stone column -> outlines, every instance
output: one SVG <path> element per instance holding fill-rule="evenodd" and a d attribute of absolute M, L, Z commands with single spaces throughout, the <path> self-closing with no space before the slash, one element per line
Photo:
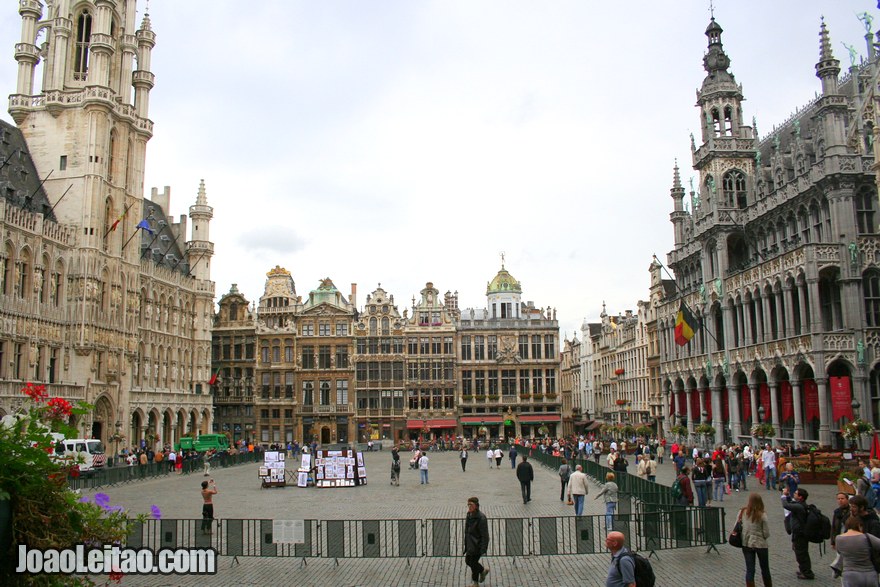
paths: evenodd
<path fill-rule="evenodd" d="M 807 291 L 807 284 L 798 284 L 799 296 L 799 307 L 801 327 L 800 334 L 811 333 L 811 315 L 807 304 L 808 300 Z"/>
<path fill-rule="evenodd" d="M 761 303 L 763 315 L 763 326 L 761 334 L 762 338 L 761 342 L 768 342 L 772 340 L 771 319 L 770 305 L 773 301 L 762 291 Z"/>
<path fill-rule="evenodd" d="M 788 319 L 786 312 L 788 305 L 783 303 L 783 291 L 774 292 L 774 298 L 773 302 L 776 304 L 777 326 L 777 339 L 782 339 L 787 337 L 787 332 L 790 328 Z"/>
<path fill-rule="evenodd" d="M 696 393 L 700 393 L 694 389 L 688 389 L 685 393 L 686 400 L 687 420 L 687 427 L 690 435 L 694 435 L 694 416 L 692 413 L 691 394 Z"/>
<path fill-rule="evenodd" d="M 785 314 L 785 337 L 788 338 L 795 336 L 794 326 L 795 322 L 794 317 L 794 308 L 792 294 L 792 288 L 787 284 L 783 286 L 783 290 Z"/>
<path fill-rule="evenodd" d="M 728 394 L 729 414 L 729 422 L 731 431 L 732 441 L 737 442 L 739 441 L 739 437 L 742 433 L 742 425 L 740 411 L 739 395 L 737 391 L 737 387 L 729 385 L 726 390 Z"/>
<path fill-rule="evenodd" d="M 770 400 L 772 408 L 771 413 L 772 424 L 776 432 L 776 436 L 773 443 L 774 445 L 778 445 L 778 438 L 781 433 L 778 394 L 779 383 L 774 381 L 775 382 L 768 382 L 770 390 Z"/>
<path fill-rule="evenodd" d="M 793 399 L 794 419 L 794 429 L 793 434 L 795 447 L 796 449 L 804 438 L 804 426 L 802 408 L 803 404 L 801 396 L 801 381 L 791 381 Z"/>
<path fill-rule="evenodd" d="M 752 421 L 757 423 L 761 423 L 758 417 L 758 413 L 757 409 L 758 405 L 757 397 L 759 386 L 760 385 L 752 383 L 748 385 L 749 389 L 751 407 Z M 753 436 L 753 443 L 757 443 L 757 438 Z"/>
<path fill-rule="evenodd" d="M 809 300 L 810 332 L 821 332 L 822 326 L 820 304 L 820 296 L 818 282 L 818 278 L 809 278 L 807 285 L 809 292 Z"/>
<path fill-rule="evenodd" d="M 830 423 L 830 413 L 828 403 L 827 379 L 823 378 L 816 378 L 819 407 L 819 417 L 820 421 L 819 430 L 819 441 L 821 446 L 830 446 L 831 442 Z"/>
<path fill-rule="evenodd" d="M 715 386 L 709 388 L 711 396 L 710 398 L 712 409 L 712 424 L 715 429 L 715 442 L 716 446 L 723 443 L 723 429 L 724 425 L 722 417 L 722 409 L 721 394 L 722 388 Z"/>

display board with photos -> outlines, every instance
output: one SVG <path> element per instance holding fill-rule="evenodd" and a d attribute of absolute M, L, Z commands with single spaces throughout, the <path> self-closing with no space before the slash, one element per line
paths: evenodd
<path fill-rule="evenodd" d="M 259 471 L 259 476 L 264 487 L 282 486 L 286 484 L 285 457 L 285 453 L 276 451 L 268 451 L 264 453 L 264 462 Z"/>
<path fill-rule="evenodd" d="M 350 487 L 367 484 L 366 470 L 362 452 L 347 450 L 317 450 L 315 461 L 316 473 L 316 487 Z"/>

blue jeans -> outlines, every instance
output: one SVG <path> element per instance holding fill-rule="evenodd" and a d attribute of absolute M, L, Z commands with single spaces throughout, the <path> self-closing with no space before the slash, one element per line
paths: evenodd
<path fill-rule="evenodd" d="M 606 528 L 607 532 L 612 531 L 613 527 L 613 516 L 615 512 L 616 508 L 616 502 L 606 502 L 606 512 L 605 516 L 606 522 Z"/>
<path fill-rule="evenodd" d="M 585 497 L 584 495 L 571 495 L 574 502 L 575 516 L 581 516 L 583 512 L 584 501 Z"/>
<path fill-rule="evenodd" d="M 697 501 L 697 505 L 700 507 L 705 507 L 707 502 L 707 487 L 708 481 L 704 481 L 694 481 L 694 487 L 696 491 Z"/>
<path fill-rule="evenodd" d="M 516 468 L 516 457 L 511 457 L 510 460 L 511 464 L 511 468 L 514 469 Z"/>
<path fill-rule="evenodd" d="M 428 470 L 426 469 L 420 469 L 420 475 L 421 483 L 419 484 L 428 484 Z"/>
<path fill-rule="evenodd" d="M 722 501 L 723 503 L 726 487 L 726 479 L 723 477 L 719 477 L 717 478 L 713 478 L 714 488 L 714 499 L 717 501 Z"/>
<path fill-rule="evenodd" d="M 769 564 L 768 548 L 755 548 L 743 547 L 742 549 L 745 560 L 746 568 L 746 573 L 745 580 L 750 583 L 754 583 L 756 569 L 755 560 L 756 554 L 760 565 L 763 583 L 766 585 L 771 579 Z"/>
<path fill-rule="evenodd" d="M 772 489 L 777 489 L 776 476 L 776 468 L 764 468 L 765 473 L 766 489 L 770 489 L 772 485 Z"/>

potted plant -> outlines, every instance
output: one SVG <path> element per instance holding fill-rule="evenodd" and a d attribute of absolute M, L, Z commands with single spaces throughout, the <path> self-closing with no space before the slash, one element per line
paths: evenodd
<path fill-rule="evenodd" d="M 670 427 L 670 433 L 676 437 L 685 438 L 690 434 L 687 427 L 681 424 Z"/>
<path fill-rule="evenodd" d="M 845 438 L 852 441 L 856 440 L 863 434 L 867 434 L 873 432 L 874 428 L 872 424 L 864 420 L 857 418 L 846 424 L 841 428 L 841 435 Z"/>
<path fill-rule="evenodd" d="M 474 395 L 472 394 L 463 394 L 462 396 L 462 400 L 465 401 L 471 401 L 474 397 Z"/>
<path fill-rule="evenodd" d="M 706 436 L 714 436 L 716 431 L 712 425 L 706 423 L 702 423 L 695 427 L 694 432 L 699 435 Z"/>
<path fill-rule="evenodd" d="M 653 433 L 653 429 L 649 426 L 645 425 L 641 425 L 636 427 L 635 431 L 636 435 L 644 437 L 650 437 Z"/>
<path fill-rule="evenodd" d="M 499 395 L 497 394 L 489 394 L 488 397 L 490 401 L 496 401 L 499 399 Z"/>
<path fill-rule="evenodd" d="M 772 424 L 764 422 L 766 423 L 758 423 L 752 426 L 751 431 L 751 436 L 759 438 L 771 438 L 775 437 L 776 431 Z"/>

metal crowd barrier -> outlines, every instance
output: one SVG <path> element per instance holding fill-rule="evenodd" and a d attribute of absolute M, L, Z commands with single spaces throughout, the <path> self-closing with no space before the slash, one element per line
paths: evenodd
<path fill-rule="evenodd" d="M 144 465 L 105 467 L 91 471 L 81 472 L 78 477 L 68 476 L 68 487 L 73 490 L 87 489 L 124 484 L 138 481 L 150 478 L 175 474 L 175 470 L 171 468 L 167 462 L 151 463 Z M 210 460 L 211 468 L 223 468 L 246 463 L 256 462 L 262 459 L 262 453 L 249 453 L 230 454 L 222 453 Z M 200 459 L 183 461 L 182 474 L 201 473 L 204 469 L 204 461 Z"/>
<path fill-rule="evenodd" d="M 457 557 L 463 554 L 465 521 L 458 519 L 329 520 L 304 520 L 303 543 L 275 543 L 272 520 L 252 519 L 224 519 L 215 521 L 210 532 L 202 532 L 200 519 L 168 519 L 133 522 L 127 543 L 129 547 L 170 548 L 214 548 L 222 556 L 322 558 L 384 558 Z M 498 557 L 571 555 L 607 553 L 604 542 L 607 531 L 604 515 L 574 517 L 489 518 L 490 540 L 488 556 Z M 643 514 L 616 513 L 611 528 L 624 533 L 628 547 L 647 553 L 666 549 L 705 546 L 711 549 L 726 540 L 723 508 L 677 507 Z"/>

